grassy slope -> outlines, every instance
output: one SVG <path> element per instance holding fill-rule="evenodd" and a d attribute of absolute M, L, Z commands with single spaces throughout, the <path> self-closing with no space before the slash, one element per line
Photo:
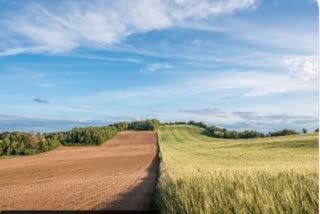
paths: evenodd
<path fill-rule="evenodd" d="M 314 213 L 318 210 L 318 138 L 316 134 L 244 140 L 228 140 L 209 138 L 201 134 L 201 129 L 191 126 L 162 126 L 159 132 L 160 145 L 162 160 L 159 187 L 159 208 L 166 213 L 212 213 L 212 211 L 219 213 L 297 213 L 305 212 Z"/>

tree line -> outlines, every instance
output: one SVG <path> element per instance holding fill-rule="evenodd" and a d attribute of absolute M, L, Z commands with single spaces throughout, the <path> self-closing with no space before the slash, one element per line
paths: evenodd
<path fill-rule="evenodd" d="M 131 130 L 152 130 L 158 130 L 161 124 L 159 120 L 155 119 L 150 119 L 152 120 L 136 121 L 132 122 L 128 124 L 128 129 Z"/>
<path fill-rule="evenodd" d="M 229 130 L 224 128 L 220 128 L 215 126 L 211 126 L 206 129 L 206 134 L 212 137 L 218 138 L 233 139 L 243 139 L 254 138 L 265 137 L 265 135 L 264 134 L 254 130 L 249 130 L 241 131 Z"/>
<path fill-rule="evenodd" d="M 180 121 L 161 123 L 164 125 L 192 125 L 197 126 L 204 129 L 204 134 L 208 135 L 208 136 L 217 138 L 234 139 L 238 139 L 259 138 L 267 137 L 280 136 L 293 135 L 300 134 L 296 131 L 291 129 L 285 129 L 273 132 L 268 132 L 267 134 L 253 130 L 248 130 L 240 131 L 230 130 L 225 128 L 221 128 L 216 126 L 208 126 L 204 123 L 200 121 L 201 122 L 196 122 L 192 120 L 185 122 Z M 302 133 L 304 134 L 308 132 L 307 129 L 303 128 Z M 313 132 L 319 132 L 319 128 L 318 128 Z"/>
<path fill-rule="evenodd" d="M 113 138 L 118 132 L 122 131 L 131 130 L 135 130 L 139 131 L 148 130 L 152 131 L 158 129 L 160 125 L 159 121 L 155 119 L 147 120 L 136 121 L 130 122 L 122 122 L 113 124 L 108 126 L 100 127 L 95 127 L 75 128 L 70 131 L 64 132 L 60 132 L 49 134 L 52 136 L 56 136 L 59 141 L 62 145 L 100 145 L 109 140 Z"/>
<path fill-rule="evenodd" d="M 0 156 L 5 155 L 30 155 L 42 152 L 44 152 L 57 148 L 60 144 L 57 138 L 47 138 L 45 134 L 39 134 L 41 133 L 33 134 L 35 133 L 14 132 L 5 132 L 0 134 Z"/>
<path fill-rule="evenodd" d="M 115 123 L 107 126 L 97 127 L 93 127 L 75 128 L 70 131 L 38 134 L 21 132 L 4 132 L 0 134 L 0 156 L 5 155 L 30 155 L 51 150 L 56 148 L 60 145 L 100 145 L 114 137 L 118 132 L 128 130 L 135 130 L 139 131 L 144 130 L 158 130 L 160 126 L 160 121 L 155 119 L 148 119 L 139 121 Z M 295 130 L 285 129 L 274 132 L 270 132 L 266 134 L 252 130 L 239 131 L 231 130 L 214 126 L 208 126 L 202 122 L 191 121 L 185 122 L 176 122 L 162 123 L 162 125 L 193 125 L 204 129 L 204 133 L 209 136 L 218 138 L 235 139 L 243 139 L 264 137 L 292 135 L 299 134 Z M 302 132 L 307 134 L 307 130 L 303 128 Z M 319 128 L 314 131 L 319 133 Z"/>
<path fill-rule="evenodd" d="M 183 121 L 167 122 L 161 123 L 161 125 L 192 125 L 197 126 L 201 128 L 205 128 L 205 129 L 209 127 L 204 123 L 200 121 L 201 122 L 197 122 L 195 121 L 191 120 L 187 122 Z"/>
<path fill-rule="evenodd" d="M 154 119 L 148 120 L 144 120 L 131 122 L 125 122 L 115 123 L 107 126 L 99 127 L 93 127 L 75 128 L 69 131 L 62 132 L 46 133 L 40 134 L 42 133 L 33 134 L 35 133 L 15 132 L 5 132 L 0 134 L 0 155 L 30 155 L 51 150 L 58 147 L 60 145 L 100 145 L 114 137 L 118 132 L 128 130 L 136 130 L 140 131 L 145 130 L 157 130 L 160 126 L 160 121 Z"/>

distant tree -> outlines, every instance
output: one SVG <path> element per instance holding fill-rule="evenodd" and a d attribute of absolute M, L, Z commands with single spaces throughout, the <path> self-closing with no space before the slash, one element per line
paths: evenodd
<path fill-rule="evenodd" d="M 273 132 L 269 132 L 268 134 L 264 134 L 254 130 L 237 131 L 233 130 L 229 130 L 224 128 L 220 128 L 215 126 L 211 126 L 206 128 L 206 134 L 212 137 L 220 138 L 233 139 L 239 139 L 258 138 L 276 136 L 294 135 L 298 134 L 295 130 L 285 129 L 279 131 Z M 305 133 L 307 133 L 307 130 L 305 130 Z"/>
<path fill-rule="evenodd" d="M 308 132 L 306 128 L 303 128 L 302 131 L 303 134 L 306 134 Z"/>
<path fill-rule="evenodd" d="M 299 134 L 294 130 L 288 129 L 284 129 L 279 131 L 274 132 L 270 132 L 270 136 L 283 136 L 290 135 L 294 135 Z"/>
<path fill-rule="evenodd" d="M 264 137 L 266 136 L 262 133 L 258 132 L 254 130 L 237 131 L 233 130 L 229 130 L 224 128 L 220 128 L 215 126 L 211 126 L 206 128 L 206 134 L 210 136 L 218 138 L 235 139 L 242 139 L 255 138 Z"/>
<path fill-rule="evenodd" d="M 186 124 L 191 125 L 197 126 L 201 128 L 205 128 L 206 130 L 207 127 L 208 126 L 204 123 L 200 121 L 201 122 L 196 122 L 192 120 L 191 120 Z"/>
<path fill-rule="evenodd" d="M 117 127 L 118 130 L 123 131 L 127 130 L 128 128 L 128 124 L 129 126 L 128 122 L 119 122 L 121 123 L 112 124 L 116 127 Z"/>
<path fill-rule="evenodd" d="M 128 124 L 128 129 L 131 130 L 158 130 L 161 124 L 159 120 L 153 119 L 149 120 L 149 119 L 147 120 L 139 121 L 135 121 Z"/>
<path fill-rule="evenodd" d="M 319 132 L 319 128 L 318 128 L 313 132 Z"/>

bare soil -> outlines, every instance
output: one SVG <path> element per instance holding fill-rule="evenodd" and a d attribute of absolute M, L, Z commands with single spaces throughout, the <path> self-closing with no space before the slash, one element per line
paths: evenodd
<path fill-rule="evenodd" d="M 150 209 L 151 202 L 156 180 L 156 174 L 158 165 L 157 160 L 157 138 L 155 132 L 143 132 L 127 131 L 120 133 L 110 141 L 101 146 L 83 146 L 61 147 L 53 151 L 37 155 L 12 158 L 0 160 L 0 210 L 96 210 L 100 209 L 109 210 L 143 210 Z"/>

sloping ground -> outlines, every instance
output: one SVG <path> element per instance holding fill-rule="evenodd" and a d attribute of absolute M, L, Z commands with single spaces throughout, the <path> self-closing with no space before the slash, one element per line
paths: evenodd
<path fill-rule="evenodd" d="M 129 131 L 119 133 L 117 136 L 102 146 L 96 147 L 61 147 L 53 151 L 47 153 L 31 156 L 0 160 L 0 210 L 35 210 L 80 210 L 103 209 L 121 209 L 142 210 L 150 208 L 151 200 L 155 184 L 157 161 L 157 148 L 156 144 L 157 140 L 155 132 L 140 132 Z"/>
<path fill-rule="evenodd" d="M 164 213 L 318 213 L 319 208 L 318 199 L 318 181 L 319 175 L 318 166 L 318 138 L 317 134 L 312 134 L 256 139 L 227 140 L 208 137 L 201 134 L 202 130 L 196 126 L 162 126 L 159 132 L 159 142 L 161 154 L 161 161 L 160 178 L 158 184 L 158 203 L 160 210 Z"/>
<path fill-rule="evenodd" d="M 204 130 L 194 126 L 189 126 L 180 125 L 176 126 L 162 126 L 159 132 L 161 153 L 163 162 L 171 167 L 175 167 L 174 172 L 185 172 L 189 175 L 191 169 L 197 172 L 199 167 L 201 170 L 210 172 L 220 170 L 241 170 L 246 169 L 250 170 L 255 169 L 259 170 L 272 169 L 301 171 L 308 170 L 315 170 L 318 166 L 318 134 L 295 135 L 279 137 L 256 138 L 250 139 L 223 139 L 208 137 L 200 133 Z"/>

